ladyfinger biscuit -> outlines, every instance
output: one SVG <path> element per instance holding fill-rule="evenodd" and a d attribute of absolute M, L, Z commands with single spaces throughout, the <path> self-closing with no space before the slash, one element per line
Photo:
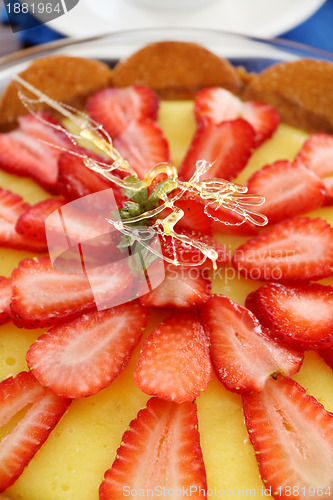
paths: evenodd
<path fill-rule="evenodd" d="M 242 96 L 243 100 L 255 100 L 265 102 L 273 106 L 279 111 L 282 122 L 301 128 L 311 133 L 316 132 L 333 133 L 333 64 L 321 60 L 303 59 L 295 61 L 276 64 L 266 69 L 257 75 L 253 75 L 243 90 Z"/>
<path fill-rule="evenodd" d="M 109 85 L 112 72 L 106 64 L 94 60 L 58 55 L 39 59 L 33 62 L 20 76 L 53 99 L 80 107 L 84 102 L 87 97 L 96 91 Z M 27 113 L 26 109 L 18 96 L 18 85 L 12 81 L 7 87 L 0 98 L 0 128 L 5 128 L 13 124 L 18 116 Z"/>
<path fill-rule="evenodd" d="M 121 87 L 136 84 L 146 85 L 154 89 L 161 98 L 168 99 L 176 99 L 193 98 L 200 88 L 215 86 L 221 86 L 236 94 L 240 93 L 243 85 L 242 80 L 236 69 L 226 60 L 219 57 L 203 47 L 193 43 L 189 43 L 173 41 L 163 41 L 149 44 L 126 59 L 117 64 L 114 70 L 112 80 L 114 86 Z"/>

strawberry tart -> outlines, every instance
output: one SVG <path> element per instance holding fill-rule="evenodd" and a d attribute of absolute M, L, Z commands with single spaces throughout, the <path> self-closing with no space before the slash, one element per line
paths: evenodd
<path fill-rule="evenodd" d="M 164 42 L 148 45 L 111 69 L 101 62 L 64 56 L 52 56 L 37 60 L 18 76 L 32 86 L 29 92 L 13 80 L 0 97 L 0 380 L 0 489 L 5 500 L 120 500 L 125 497 L 182 497 L 186 498 L 265 497 L 300 500 L 333 496 L 333 271 L 333 101 L 333 65 L 322 61 L 306 60 L 276 64 L 258 74 L 250 74 L 192 42 Z M 134 273 L 119 262 L 108 276 L 103 265 L 87 273 L 59 272 L 48 255 L 47 222 L 52 213 L 67 214 L 68 232 L 83 242 L 98 231 L 94 208 L 82 219 L 65 212 L 70 203 L 112 188 L 122 222 L 135 229 L 138 220 L 159 230 L 161 254 L 165 260 L 165 275 L 160 284 L 144 294 L 135 287 Z M 99 123 L 132 174 L 116 173 L 116 181 L 87 166 L 87 160 L 108 169 L 114 160 L 103 155 L 97 140 L 73 141 L 79 134 L 63 110 L 75 117 L 89 116 L 92 123 Z M 177 166 L 177 176 L 167 178 L 164 166 L 152 183 L 144 183 L 150 170 L 157 164 Z M 115 306 L 99 308 L 91 288 L 92 279 L 102 295 L 119 301 Z M 32 105 L 32 88 L 50 98 Z M 232 185 L 234 195 L 217 198 Z M 117 300 L 130 289 L 129 299 Z M 208 167 L 198 173 L 202 159 Z M 50 101 L 63 104 L 55 110 Z"/>

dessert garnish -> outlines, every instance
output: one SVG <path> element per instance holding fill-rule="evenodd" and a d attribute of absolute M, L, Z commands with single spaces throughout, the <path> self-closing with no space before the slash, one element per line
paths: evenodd
<path fill-rule="evenodd" d="M 122 188 L 133 198 L 139 199 L 145 196 L 149 208 L 144 210 L 138 215 L 132 215 L 137 211 L 141 211 L 138 204 L 134 205 L 131 201 L 126 204 L 126 217 L 115 220 L 107 217 L 108 222 L 130 239 L 130 243 L 137 241 L 144 247 L 171 264 L 179 265 L 175 251 L 172 259 L 158 252 L 145 243 L 155 232 L 163 238 L 168 236 L 200 251 L 202 255 L 202 262 L 190 263 L 186 265 L 195 266 L 203 264 L 208 257 L 216 270 L 217 250 L 201 241 L 191 239 L 185 234 L 175 231 L 175 227 L 185 212 L 174 204 L 187 193 L 198 195 L 205 203 L 204 211 L 207 216 L 214 219 L 214 211 L 222 207 L 240 216 L 240 221 L 234 224 L 240 225 L 247 221 L 258 226 L 264 226 L 267 222 L 267 218 L 251 209 L 264 204 L 264 198 L 256 194 L 248 194 L 246 187 L 221 179 L 210 179 L 206 176 L 213 164 L 204 160 L 197 161 L 193 175 L 186 181 L 180 180 L 176 169 L 171 163 L 165 162 L 156 165 L 149 169 L 142 180 L 115 148 L 108 132 L 99 124 L 83 113 L 69 106 L 58 102 L 50 98 L 18 75 L 13 78 L 24 88 L 34 95 L 37 99 L 28 98 L 20 89 L 20 98 L 28 110 L 37 116 L 33 108 L 37 103 L 45 103 L 77 126 L 79 130 L 77 134 L 68 131 L 62 125 L 50 124 L 50 126 L 65 133 L 74 145 L 78 146 L 78 140 L 83 138 L 87 140 L 113 162 L 111 163 L 96 161 L 85 154 L 57 146 L 74 155 L 83 158 L 86 167 L 100 174 Z M 172 212 L 162 218 L 158 217 L 166 208 Z M 145 225 L 149 219 L 150 225 L 143 229 L 137 228 L 138 223 Z M 123 178 L 115 174 L 117 171 L 128 175 Z M 149 189 L 153 189 L 148 199 L 146 194 Z M 227 225 L 231 223 L 226 221 Z M 161 178 L 160 182 L 156 183 Z"/>

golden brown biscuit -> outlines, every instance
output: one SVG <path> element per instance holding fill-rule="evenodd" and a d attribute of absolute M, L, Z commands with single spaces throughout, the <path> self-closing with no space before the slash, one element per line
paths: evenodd
<path fill-rule="evenodd" d="M 87 97 L 94 92 L 109 85 L 112 72 L 108 66 L 103 63 L 92 60 L 80 58 L 57 55 L 43 58 L 36 60 L 24 71 L 19 75 L 53 99 L 80 107 Z M 16 82 L 11 82 L 5 90 L 0 99 L 0 127 L 3 128 L 15 122 L 17 117 L 27 112 L 19 98 L 17 92 L 18 88 Z"/>
<path fill-rule="evenodd" d="M 121 87 L 136 84 L 146 85 L 154 89 L 161 98 L 171 99 L 192 98 L 201 88 L 213 86 L 221 86 L 237 94 L 242 90 L 242 81 L 236 69 L 226 60 L 221 58 L 199 45 L 192 43 L 165 41 L 151 44 L 138 51 L 125 60 L 117 64 L 114 70 L 112 81 L 114 86 Z"/>
<path fill-rule="evenodd" d="M 333 132 L 333 65 L 329 62 L 307 59 L 277 64 L 268 68 L 259 74 L 248 74 L 244 68 L 235 68 L 227 61 L 195 43 L 164 41 L 148 45 L 136 52 L 127 59 L 118 63 L 112 72 L 107 65 L 93 60 L 63 56 L 51 56 L 34 61 L 20 76 L 24 78 L 51 97 L 59 101 L 69 103 L 76 107 L 81 107 L 89 95 L 100 89 L 112 84 L 119 87 L 135 84 L 142 84 L 151 87 L 164 99 L 174 99 L 193 98 L 199 89 L 210 86 L 221 86 L 241 96 L 245 100 L 257 100 L 269 103 L 279 111 L 282 121 L 311 132 Z M 11 82 L 0 99 L 0 129 L 5 130 L 12 127 L 17 117 L 27 112 L 18 96 L 16 82 Z"/>
<path fill-rule="evenodd" d="M 259 74 L 251 77 L 242 94 L 243 100 L 256 100 L 265 102 L 272 105 L 279 111 L 282 121 L 310 132 L 322 132 L 333 133 L 333 64 L 324 61 L 308 59 L 304 59 L 296 61 L 277 64 L 268 68 Z"/>

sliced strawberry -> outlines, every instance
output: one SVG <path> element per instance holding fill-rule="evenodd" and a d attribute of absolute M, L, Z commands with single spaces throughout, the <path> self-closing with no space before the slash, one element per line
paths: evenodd
<path fill-rule="evenodd" d="M 139 412 L 135 420 L 131 421 L 129 430 L 123 435 L 121 445 L 117 451 L 117 457 L 113 464 L 112 468 L 105 473 L 105 479 L 100 486 L 99 493 L 100 500 L 110 500 L 119 499 L 133 491 L 138 492 L 156 491 L 158 496 L 158 491 L 189 492 L 191 488 L 191 497 L 199 499 L 199 490 L 201 496 L 206 496 L 206 475 L 200 443 L 196 406 L 191 402 L 179 405 L 152 397 L 147 403 L 147 407 Z"/>
<path fill-rule="evenodd" d="M 325 187 L 323 182 L 319 177 L 304 166 L 300 161 L 294 162 L 290 162 L 286 160 L 282 160 L 266 166 L 252 175 L 248 181 L 247 185 L 249 192 L 263 195 L 265 199 L 265 203 L 261 206 L 257 208 L 259 212 L 267 216 L 269 223 L 275 223 L 294 216 L 314 210 L 323 204 L 325 197 Z"/>
<path fill-rule="evenodd" d="M 13 131 L 0 134 L 0 168 L 15 174 L 23 176 L 30 176 L 50 192 L 56 192 L 56 188 L 58 172 L 57 162 L 62 150 L 72 149 L 73 145 L 64 133 L 59 130 L 53 129 L 52 124 L 60 128 L 60 123 L 49 115 L 43 113 L 37 116 L 31 115 L 26 115 L 19 118 L 19 127 Z"/>
<path fill-rule="evenodd" d="M 0 188 L 0 246 L 42 253 L 48 250 L 47 249 L 46 245 L 37 241 L 34 241 L 29 238 L 17 233 L 15 229 L 16 224 L 19 218 L 29 207 L 20 196 L 15 194 L 10 191 L 4 190 Z"/>
<path fill-rule="evenodd" d="M 201 264 L 204 256 L 200 250 L 191 246 L 184 242 L 170 236 L 164 236 L 160 241 L 163 254 L 168 258 L 173 260 L 176 258 L 179 263 L 184 264 L 196 264 L 197 267 L 202 265 L 205 268 L 211 268 L 212 264 L 211 260 L 207 258 L 203 264 Z M 218 244 L 214 238 L 206 234 L 202 234 L 194 230 L 191 231 L 185 228 L 179 228 L 177 231 L 178 234 L 183 235 L 191 239 L 195 245 L 196 243 L 203 244 L 212 248 L 219 254 L 216 263 L 218 268 L 220 267 L 230 260 L 229 251 L 223 246 Z"/>
<path fill-rule="evenodd" d="M 319 218 L 296 217 L 291 219 L 281 222 L 271 229 L 250 240 L 236 250 L 233 257 L 233 265 L 247 277 L 252 279 L 271 280 L 275 281 L 316 280 L 332 275 L 333 263 L 333 230 L 328 223 Z"/>
<path fill-rule="evenodd" d="M 0 277 L 0 325 L 7 323 L 11 319 L 10 314 L 10 304 L 12 292 L 12 288 L 11 279 L 3 277 Z"/>
<path fill-rule="evenodd" d="M 202 89 L 197 95 L 195 101 L 195 112 L 198 122 L 204 116 L 208 117 L 215 125 L 225 121 L 239 118 L 243 118 L 252 126 L 255 131 L 255 142 L 257 146 L 273 135 L 279 123 L 279 115 L 275 108 L 263 103 L 253 101 L 249 102 L 244 102 L 225 89 L 216 87 Z"/>
<path fill-rule="evenodd" d="M 251 124 L 254 129 L 256 133 L 255 140 L 256 146 L 260 145 L 266 140 L 272 136 L 280 122 L 280 118 L 278 113 L 276 109 L 269 105 L 264 103 L 252 101 L 243 103 L 242 112 L 242 117 Z"/>
<path fill-rule="evenodd" d="M 300 349 L 313 349 L 329 347 L 333 344 L 333 287 L 315 284 L 287 286 L 280 284 L 270 283 L 253 292 L 248 296 L 246 304 L 258 318 L 262 324 L 270 330 L 273 336 L 293 347 Z"/>
<path fill-rule="evenodd" d="M 167 319 L 153 330 L 143 345 L 134 376 L 135 383 L 143 392 L 179 403 L 186 401 L 193 401 L 201 392 L 207 390 L 207 385 L 210 379 L 211 367 L 206 336 L 195 312 L 173 312 Z"/>
<path fill-rule="evenodd" d="M 88 100 L 87 107 L 88 112 L 92 119 L 103 126 L 113 139 L 121 134 L 131 121 L 138 121 L 146 119 L 156 120 L 159 103 L 157 96 L 151 88 L 138 85 L 125 88 L 107 88 L 97 92 Z"/>
<path fill-rule="evenodd" d="M 69 203 L 56 199 L 48 199 L 28 208 L 20 217 L 16 225 L 16 230 L 27 238 L 39 242 L 48 248 L 51 258 L 55 251 L 66 250 L 70 248 L 75 252 L 73 247 L 76 243 L 80 243 L 82 256 L 84 260 L 93 253 L 94 259 L 102 258 L 104 253 L 105 259 L 116 253 L 120 253 L 115 244 L 110 233 L 111 227 L 104 217 L 110 213 L 111 207 L 100 207 L 100 211 L 94 212 L 89 200 L 91 200 L 91 196 L 86 200 L 75 201 Z M 114 240 L 122 236 L 114 233 Z M 59 266 L 57 270 L 63 270 Z M 101 265 L 100 261 L 97 265 Z"/>
<path fill-rule="evenodd" d="M 215 124 L 236 119 L 241 117 L 243 104 L 241 100 L 229 91 L 220 87 L 206 87 L 197 93 L 194 103 L 194 109 L 197 122 L 201 121 L 202 117 L 207 117 Z"/>
<path fill-rule="evenodd" d="M 318 352 L 327 365 L 331 367 L 333 370 L 333 346 L 332 346 L 328 348 L 319 349 Z"/>
<path fill-rule="evenodd" d="M 327 183 L 328 188 L 333 185 L 332 184 L 331 176 L 333 175 L 333 136 L 326 134 L 314 134 L 304 143 L 296 158 L 302 161 L 306 167 L 313 171 L 317 175 L 323 179 L 325 184 Z M 327 204 L 333 204 L 333 195 L 332 190 L 328 189 L 326 203 Z"/>
<path fill-rule="evenodd" d="M 96 192 L 112 188 L 118 205 L 126 198 L 121 187 L 97 173 L 89 169 L 85 164 L 83 158 L 70 153 L 62 153 L 59 158 L 58 165 L 59 173 L 58 171 L 57 187 L 58 191 L 68 200 L 73 200 Z M 95 160 L 108 164 L 109 161 L 87 150 L 79 149 L 79 153 Z"/>
<path fill-rule="evenodd" d="M 285 347 L 268 337 L 267 333 L 261 326 L 259 322 L 250 311 L 222 295 L 213 295 L 211 299 L 202 309 L 202 322 L 210 341 L 210 354 L 214 370 L 218 378 L 228 390 L 242 394 L 253 391 L 260 392 L 264 387 L 267 380 L 271 374 L 281 373 L 292 375 L 298 371 L 302 362 L 302 356 L 291 349 Z"/>
<path fill-rule="evenodd" d="M 148 313 L 146 309 L 135 302 L 133 302 L 103 311 L 87 313 L 80 317 L 56 327 L 51 328 L 48 333 L 41 336 L 29 349 L 26 357 L 28 366 L 42 385 L 47 387 L 60 396 L 71 398 L 78 398 L 92 395 L 108 385 L 120 374 L 127 364 L 133 351 L 140 339 L 148 319 Z"/>
<path fill-rule="evenodd" d="M 15 324 L 20 327 L 31 328 L 42 327 L 59 323 L 59 322 L 79 315 L 83 312 L 97 308 L 95 301 L 100 300 L 105 296 L 111 300 L 116 298 L 120 301 L 116 303 L 126 302 L 126 294 L 132 283 L 132 276 L 121 262 L 110 265 L 109 273 L 106 265 L 90 270 L 89 279 L 86 274 L 74 273 L 64 273 L 54 270 L 48 257 L 38 259 L 26 259 L 20 262 L 19 266 L 12 272 L 12 289 L 11 312 L 12 318 Z"/>
<path fill-rule="evenodd" d="M 207 301 L 210 297 L 211 282 L 205 278 L 200 270 L 194 267 L 187 267 L 167 265 L 165 271 L 165 277 L 162 283 L 152 291 L 140 298 L 141 304 L 151 307 L 165 307 L 188 308 L 197 307 Z"/>
<path fill-rule="evenodd" d="M 184 211 L 184 215 L 177 224 L 177 228 L 178 227 L 188 228 L 186 229 L 198 231 L 204 234 L 212 234 L 212 220 L 206 215 L 205 210 L 205 205 L 204 201 L 200 196 L 193 193 L 186 193 L 174 204 L 179 208 Z"/>
<path fill-rule="evenodd" d="M 17 221 L 15 229 L 21 235 L 34 241 L 43 242 L 46 246 L 45 225 L 45 221 L 50 214 L 64 205 L 65 202 L 62 200 L 49 198 L 32 206 L 27 208 L 20 216 Z"/>
<path fill-rule="evenodd" d="M 9 245 L 12 239 L 14 244 L 16 237 L 15 228 L 15 224 L 20 215 L 23 213 L 29 208 L 29 204 L 23 201 L 22 197 L 8 190 L 0 189 L 0 222 L 2 227 L 0 231 L 0 237 L 2 241 L 2 247 L 6 242 L 7 239 Z M 22 239 L 18 236 L 17 239 L 19 241 Z"/>
<path fill-rule="evenodd" d="M 46 392 L 37 380 L 30 372 L 23 371 L 15 377 L 11 377 L 5 380 L 0 383 L 0 398 L 1 402 L 0 413 L 0 425 L 1 427 L 7 424 L 14 415 L 24 408 L 27 404 L 31 404 L 41 397 Z"/>
<path fill-rule="evenodd" d="M 130 166 L 135 170 L 140 178 L 143 178 L 147 171 L 156 165 L 163 162 L 169 162 L 170 158 L 168 144 L 159 125 L 154 120 L 147 120 L 143 121 L 134 121 L 130 122 L 124 131 L 114 139 L 114 145 L 121 155 L 128 161 Z"/>
<path fill-rule="evenodd" d="M 304 164 L 320 177 L 325 177 L 333 174 L 333 168 L 332 164 L 333 160 L 333 135 L 325 134 L 312 134 L 304 143 L 297 155 L 297 158 L 301 160 Z"/>
<path fill-rule="evenodd" d="M 215 125 L 207 118 L 202 118 L 199 124 L 188 152 L 179 170 L 179 178 L 184 181 L 189 180 L 195 171 L 197 161 L 201 160 L 205 160 L 213 164 L 208 171 L 200 177 L 200 180 L 212 178 L 221 178 L 229 180 L 236 176 L 245 166 L 252 152 L 254 144 L 254 133 L 253 129 L 245 120 L 239 119 L 225 122 Z"/>
<path fill-rule="evenodd" d="M 332 477 L 333 457 L 333 414 L 326 411 L 322 405 L 313 397 L 307 394 L 304 388 L 291 379 L 278 376 L 277 380 L 270 379 L 260 394 L 248 394 L 243 396 L 243 406 L 246 426 L 257 457 L 260 473 L 266 489 L 271 492 L 272 497 L 277 498 L 299 500 L 309 499 L 312 495 L 323 498 L 329 499 L 332 493 L 333 481 Z"/>
<path fill-rule="evenodd" d="M 0 444 L 0 492 L 4 490 L 13 484 L 45 441 L 66 410 L 70 402 L 68 399 L 60 398 L 40 385 L 33 375 L 27 372 L 21 372 L 14 378 L 10 378 L 0 383 L 0 425 L 4 426 L 21 410 L 26 407 L 30 407 L 14 428 L 3 439 Z"/>
<path fill-rule="evenodd" d="M 31 114 L 22 115 L 18 119 L 20 129 L 30 135 L 40 140 L 42 140 L 61 147 L 67 145 L 72 145 L 71 141 L 64 132 L 67 129 L 64 129 L 60 121 L 50 114 L 46 112 L 42 112 L 35 115 Z M 52 148 L 53 151 L 56 148 Z"/>
<path fill-rule="evenodd" d="M 324 205 L 332 205 L 333 203 L 333 176 L 328 177 L 324 178 L 323 177 L 324 187 L 325 185 L 326 194 L 324 202 Z"/>

